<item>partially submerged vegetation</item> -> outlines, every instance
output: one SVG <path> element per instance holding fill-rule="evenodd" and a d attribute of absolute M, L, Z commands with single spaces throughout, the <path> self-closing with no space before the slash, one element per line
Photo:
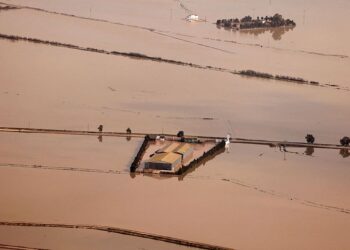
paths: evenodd
<path fill-rule="evenodd" d="M 304 83 L 304 84 L 308 83 L 308 81 L 302 78 L 298 77 L 293 77 L 280 75 L 276 75 L 275 78 L 275 79 L 279 80 L 290 81 L 300 83 Z M 314 85 L 316 85 L 316 82 L 314 82 Z"/>
<path fill-rule="evenodd" d="M 294 27 L 297 25 L 296 24 L 293 20 L 289 19 L 284 19 L 281 14 L 276 13 L 276 14 L 272 16 L 258 17 L 254 19 L 250 16 L 246 16 L 240 19 L 236 18 L 228 19 L 218 19 L 216 23 L 217 27 L 224 27 L 224 28 L 237 30 L 244 29 L 248 29 L 265 28 L 263 29 L 282 27 Z"/>
<path fill-rule="evenodd" d="M 302 78 L 298 77 L 287 76 L 281 75 L 274 75 L 267 73 L 259 72 L 252 70 L 241 70 L 243 71 L 239 71 L 238 74 L 245 76 L 261 78 L 278 80 L 282 81 L 286 81 L 293 82 L 301 84 L 308 84 L 316 86 L 321 84 L 320 83 L 316 81 L 308 81 Z M 339 87 L 338 85 L 334 85 L 331 87 Z"/>
<path fill-rule="evenodd" d="M 272 79 L 275 77 L 271 74 L 259 72 L 252 70 L 241 70 L 243 71 L 239 71 L 239 74 L 247 76 L 257 77 L 264 78 Z"/>
<path fill-rule="evenodd" d="M 3 5 L 0 5 L 0 11 L 4 11 L 9 10 L 18 9 L 18 7 L 11 6 L 5 5 L 1 6 Z"/>

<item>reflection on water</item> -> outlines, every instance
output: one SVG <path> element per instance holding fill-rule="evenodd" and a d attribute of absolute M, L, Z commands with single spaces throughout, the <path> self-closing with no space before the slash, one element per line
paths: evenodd
<path fill-rule="evenodd" d="M 258 36 L 263 34 L 267 32 L 270 32 L 272 36 L 273 39 L 277 41 L 281 40 L 283 35 L 287 32 L 292 30 L 296 27 L 288 27 L 270 28 L 261 28 L 253 29 L 237 30 L 233 30 L 230 28 L 218 26 L 215 26 L 219 29 L 223 29 L 228 31 L 239 32 L 246 35 L 251 35 Z"/>
<path fill-rule="evenodd" d="M 101 144 L 103 141 L 103 136 L 101 135 L 98 136 L 98 140 Z"/>
<path fill-rule="evenodd" d="M 280 28 L 260 29 L 241 30 L 239 31 L 243 34 L 246 34 L 251 35 L 258 36 L 265 33 L 266 32 L 270 32 L 272 36 L 273 39 L 277 41 L 282 39 L 282 36 L 287 32 L 294 29 L 294 27 L 282 27 Z"/>
<path fill-rule="evenodd" d="M 136 177 L 136 173 L 134 172 L 129 172 L 131 178 L 134 179 Z"/>
<path fill-rule="evenodd" d="M 346 158 L 350 156 L 350 154 L 349 149 L 347 149 L 343 148 L 342 150 L 341 148 L 339 154 L 344 158 Z"/>
<path fill-rule="evenodd" d="M 312 156 L 314 152 L 314 147 L 306 147 L 304 154 L 310 156 Z"/>

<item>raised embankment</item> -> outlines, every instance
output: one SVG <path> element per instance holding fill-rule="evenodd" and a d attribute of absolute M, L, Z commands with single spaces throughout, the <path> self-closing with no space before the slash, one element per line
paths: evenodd
<path fill-rule="evenodd" d="M 139 166 L 142 159 L 146 150 L 148 147 L 150 139 L 149 135 L 146 135 L 142 144 L 130 167 L 130 172 L 134 173 Z"/>
<path fill-rule="evenodd" d="M 28 133 L 56 134 L 73 135 L 79 135 L 102 136 L 127 137 L 139 138 L 143 138 L 148 135 L 151 135 L 148 133 L 137 133 L 115 132 L 107 132 L 89 131 L 69 130 L 47 129 L 30 128 L 10 127 L 0 127 L 0 132 Z M 260 145 L 265 145 L 273 147 L 308 147 L 330 149 L 350 149 L 350 147 L 345 147 L 340 145 L 332 144 L 325 144 L 317 143 L 311 144 L 300 142 L 277 141 L 273 140 L 261 140 L 255 139 L 235 138 L 231 138 L 230 141 L 232 143 L 251 144 Z M 211 141 L 222 140 L 227 137 L 204 136 L 192 135 L 187 135 L 186 138 L 197 138 L 203 141 Z M 174 134 L 162 134 L 166 140 L 173 140 L 178 137 Z M 158 133 L 153 135 L 159 135 Z"/>
<path fill-rule="evenodd" d="M 203 153 L 203 155 L 195 159 L 188 164 L 183 166 L 178 170 L 176 174 L 179 175 L 185 174 L 190 170 L 203 163 L 206 162 L 208 158 L 212 158 L 220 152 L 224 152 L 223 151 L 225 148 L 225 141 L 223 140 L 206 152 Z"/>
<path fill-rule="evenodd" d="M 161 241 L 174 244 L 201 249 L 214 250 L 232 250 L 232 248 L 228 248 L 209 244 L 192 241 L 165 236 L 132 230 L 108 226 L 93 225 L 79 224 L 63 224 L 53 223 L 55 224 L 47 223 L 23 222 L 14 222 L 0 221 L 0 226 L 7 226 L 30 227 L 52 228 L 73 229 L 82 229 L 95 230 L 126 235 L 154 240 Z"/>

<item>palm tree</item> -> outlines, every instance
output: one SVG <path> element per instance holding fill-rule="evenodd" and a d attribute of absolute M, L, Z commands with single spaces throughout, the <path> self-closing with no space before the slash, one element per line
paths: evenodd
<path fill-rule="evenodd" d="M 349 146 L 350 142 L 350 138 L 346 136 L 344 137 L 340 140 L 340 144 L 343 146 Z"/>
<path fill-rule="evenodd" d="M 305 138 L 307 142 L 307 143 L 312 144 L 314 143 L 315 139 L 315 137 L 311 134 L 307 134 Z"/>
<path fill-rule="evenodd" d="M 184 131 L 180 131 L 177 133 L 177 137 L 184 137 Z"/>

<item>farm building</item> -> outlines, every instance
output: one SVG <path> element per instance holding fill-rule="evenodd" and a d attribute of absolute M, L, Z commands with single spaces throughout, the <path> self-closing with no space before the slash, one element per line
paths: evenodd
<path fill-rule="evenodd" d="M 193 154 L 193 149 L 191 145 L 187 143 L 182 143 L 178 144 L 176 143 L 172 143 L 157 151 L 159 153 L 169 153 L 171 152 L 179 154 L 182 156 L 182 160 L 184 161 L 191 157 Z"/>
<path fill-rule="evenodd" d="M 145 169 L 164 170 L 176 172 L 181 167 L 183 162 L 191 158 L 193 154 L 193 149 L 191 145 L 186 143 L 171 143 L 155 152 L 150 159 L 145 162 Z"/>
<path fill-rule="evenodd" d="M 181 167 L 182 156 L 179 154 L 170 152 L 168 153 L 157 153 L 150 158 L 150 160 L 146 161 L 145 164 L 145 169 L 163 170 L 174 171 Z"/>

